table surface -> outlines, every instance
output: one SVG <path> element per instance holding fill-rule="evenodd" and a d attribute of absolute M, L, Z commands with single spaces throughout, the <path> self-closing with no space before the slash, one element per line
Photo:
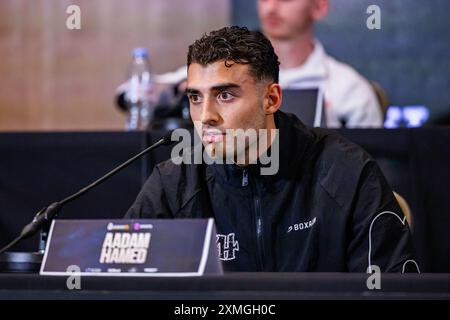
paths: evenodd
<path fill-rule="evenodd" d="M 223 275 L 209 275 L 201 277 L 91 277 L 85 276 L 81 278 L 81 290 L 69 290 L 66 285 L 68 277 L 40 276 L 36 274 L 10 274 L 2 273 L 0 277 L 0 299 L 177 299 L 226 300 L 230 299 L 241 300 L 263 299 L 276 300 L 301 299 L 450 299 L 450 274 L 380 274 L 381 289 L 368 290 L 367 281 L 369 274 L 333 273 L 230 273 Z"/>

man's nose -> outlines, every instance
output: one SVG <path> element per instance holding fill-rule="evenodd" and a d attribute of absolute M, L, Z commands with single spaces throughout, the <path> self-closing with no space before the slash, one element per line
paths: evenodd
<path fill-rule="evenodd" d="M 260 9 L 264 11 L 265 14 L 274 13 L 272 12 L 276 11 L 278 5 L 278 1 L 276 0 L 261 0 L 260 3 Z"/>
<path fill-rule="evenodd" d="M 217 111 L 214 105 L 214 103 L 207 101 L 205 101 L 203 107 L 202 106 L 202 111 L 200 119 L 202 123 L 202 124 L 215 125 L 219 122 L 220 118 L 220 116 Z"/>

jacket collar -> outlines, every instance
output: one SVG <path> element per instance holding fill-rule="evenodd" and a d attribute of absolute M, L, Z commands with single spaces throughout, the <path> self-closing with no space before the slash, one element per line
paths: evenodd
<path fill-rule="evenodd" d="M 289 86 L 289 84 L 294 83 L 300 80 L 302 81 L 311 80 L 321 80 L 327 77 L 327 69 L 326 65 L 327 55 L 322 44 L 318 40 L 314 40 L 314 48 L 312 53 L 311 53 L 303 64 L 297 67 L 286 69 L 280 69 L 280 85 L 284 88 Z"/>

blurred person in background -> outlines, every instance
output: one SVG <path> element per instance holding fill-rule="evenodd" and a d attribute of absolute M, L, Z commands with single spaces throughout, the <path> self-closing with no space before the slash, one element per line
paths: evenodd
<path fill-rule="evenodd" d="M 329 8 L 329 0 L 258 0 L 258 13 L 262 30 L 272 43 L 280 61 L 280 85 L 284 88 L 290 88 L 321 87 L 324 93 L 327 127 L 381 127 L 383 123 L 383 116 L 375 93 L 369 82 L 350 66 L 338 61 L 326 53 L 323 46 L 314 36 L 314 24 L 327 15 Z"/>
<path fill-rule="evenodd" d="M 314 36 L 314 24 L 326 16 L 329 9 L 329 0 L 257 0 L 257 9 L 262 31 L 271 42 L 280 61 L 280 85 L 286 89 L 295 89 L 319 87 L 323 90 L 326 119 L 326 126 L 332 128 L 346 127 L 351 128 L 358 128 L 382 127 L 384 117 L 374 89 L 368 81 L 350 66 L 338 61 L 326 53 L 323 46 Z M 160 88 L 170 88 L 162 93 L 159 114 L 179 115 L 187 104 L 187 100 L 179 98 L 184 92 L 187 69 L 183 66 L 175 71 L 155 76 L 155 81 L 160 84 Z M 123 93 L 126 89 L 126 82 L 117 89 L 117 101 L 122 110 L 126 110 L 126 106 L 123 100 Z M 173 102 L 169 102 L 171 96 Z M 175 104 L 182 102 L 179 106 Z"/>

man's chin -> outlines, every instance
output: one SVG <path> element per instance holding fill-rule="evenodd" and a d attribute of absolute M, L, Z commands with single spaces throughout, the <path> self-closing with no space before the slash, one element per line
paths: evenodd
<path fill-rule="evenodd" d="M 227 152 L 226 148 L 225 148 L 223 143 L 207 143 L 209 144 L 204 144 L 206 153 L 211 160 L 213 160 L 218 163 L 234 163 L 236 158 L 235 153 L 233 148 L 230 148 L 230 152 Z"/>
<path fill-rule="evenodd" d="M 221 143 L 204 143 L 205 149 L 207 154 L 210 158 L 215 160 L 224 158 L 223 157 L 223 144 Z"/>
<path fill-rule="evenodd" d="M 290 30 L 284 26 L 278 26 L 280 27 L 272 28 L 267 28 L 267 31 L 264 31 L 264 32 L 268 38 L 275 40 L 283 41 L 284 40 L 289 40 L 293 38 L 294 36 L 292 32 L 292 30 Z"/>

